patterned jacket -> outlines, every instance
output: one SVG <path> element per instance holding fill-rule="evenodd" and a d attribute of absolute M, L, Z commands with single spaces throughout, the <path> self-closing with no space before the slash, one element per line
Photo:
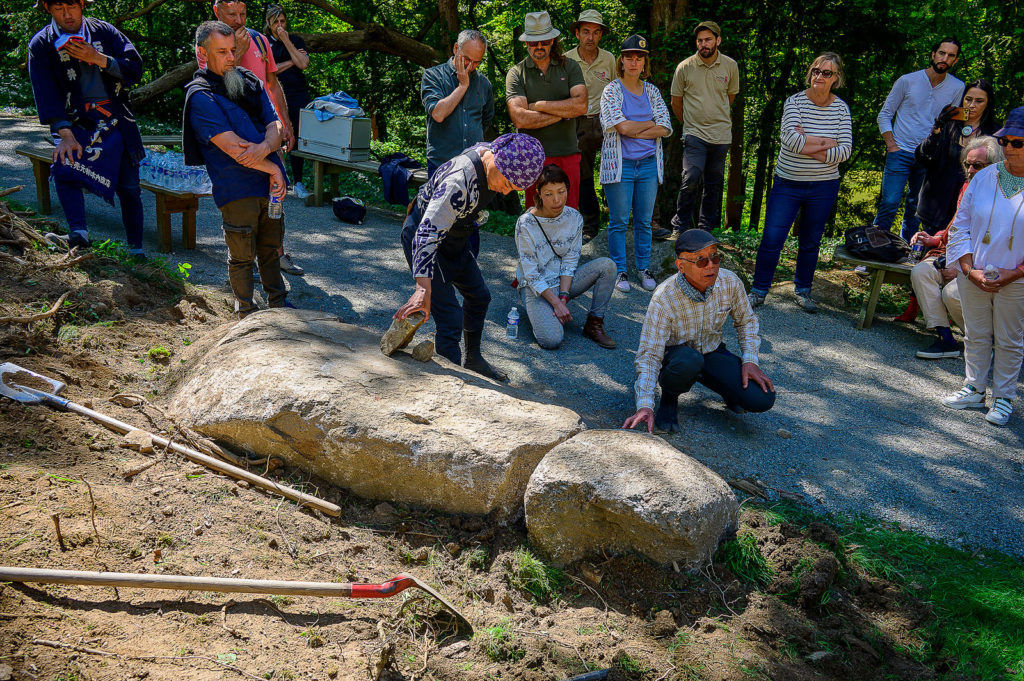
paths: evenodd
<path fill-rule="evenodd" d="M 620 135 L 614 126 L 627 120 L 623 113 L 623 93 L 621 80 L 617 79 L 605 87 L 602 95 L 600 120 L 604 135 L 601 157 L 600 178 L 601 185 L 621 182 L 622 158 Z M 659 90 L 651 83 L 644 81 L 644 91 L 650 103 L 654 122 L 672 132 L 670 115 Z M 658 178 L 659 183 L 663 182 L 663 172 L 664 164 L 662 138 L 656 138 L 656 154 Z"/>

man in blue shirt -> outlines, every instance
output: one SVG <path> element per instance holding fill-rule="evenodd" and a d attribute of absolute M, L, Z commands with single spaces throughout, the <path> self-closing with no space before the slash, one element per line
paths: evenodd
<path fill-rule="evenodd" d="M 453 49 L 453 57 L 444 63 L 425 70 L 421 80 L 421 99 L 427 115 L 427 174 L 431 177 L 440 165 L 460 154 L 466 149 L 484 140 L 484 133 L 494 118 L 494 99 L 492 86 L 488 79 L 477 70 L 485 57 L 486 40 L 478 30 L 465 30 L 460 33 Z"/>
<path fill-rule="evenodd" d="M 139 162 L 145 155 L 140 133 L 130 106 L 127 88 L 140 80 L 143 70 L 141 57 L 128 39 L 108 22 L 83 16 L 85 0 L 41 0 L 38 6 L 51 16 L 52 21 L 32 38 L 28 47 L 28 68 L 40 122 L 50 126 L 55 144 L 52 172 L 58 197 L 65 213 L 70 234 L 59 238 L 70 246 L 89 246 L 82 188 L 88 189 L 111 203 L 115 194 L 119 199 L 130 252 L 142 260 L 143 211 L 140 192 Z"/>
<path fill-rule="evenodd" d="M 877 117 L 877 123 L 887 151 L 881 186 L 881 194 L 874 224 L 883 229 L 890 231 L 906 187 L 906 195 L 901 235 L 907 242 L 918 230 L 919 221 L 917 214 L 918 197 L 925 175 L 925 169 L 915 158 L 915 149 L 930 133 L 936 119 L 946 105 L 960 106 L 965 83 L 948 73 L 958 60 L 961 45 L 956 38 L 948 37 L 942 39 L 933 47 L 929 68 L 903 75 L 897 80 Z"/>
<path fill-rule="evenodd" d="M 236 300 L 235 309 L 241 319 L 258 309 L 253 300 L 253 266 L 255 258 L 270 307 L 289 307 L 280 268 L 279 255 L 283 232 L 283 219 L 268 216 L 269 195 L 283 201 L 287 188 L 283 165 L 276 151 L 281 145 L 282 126 L 260 80 L 251 71 L 235 66 L 235 42 L 233 30 L 221 21 L 207 21 L 196 30 L 196 46 L 205 58 L 207 67 L 196 71 L 194 79 L 187 85 L 183 121 L 183 146 L 186 164 L 205 164 L 213 185 L 213 197 L 222 214 L 225 240 L 229 250 L 229 281 Z"/>

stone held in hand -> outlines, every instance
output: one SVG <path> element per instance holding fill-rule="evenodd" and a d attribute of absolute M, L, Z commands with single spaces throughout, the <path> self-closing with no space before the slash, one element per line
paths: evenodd
<path fill-rule="evenodd" d="M 530 540 L 557 564 L 567 564 L 587 556 L 610 552 L 636 551 L 661 564 L 669 565 L 675 562 L 688 569 L 707 564 L 722 539 L 737 528 L 739 507 L 732 491 L 720 476 L 658 437 L 643 433 L 620 430 L 588 430 L 576 435 L 551 450 L 533 472 L 525 494 L 526 524 Z"/>
<path fill-rule="evenodd" d="M 417 344 L 411 351 L 412 357 L 417 360 L 423 362 L 427 362 L 431 360 L 434 354 L 435 347 L 433 342 L 429 340 L 424 340 Z"/>
<path fill-rule="evenodd" d="M 426 319 L 426 314 L 420 310 L 411 314 L 404 319 L 393 319 L 390 327 L 380 340 L 380 349 L 383 354 L 390 356 L 397 350 L 405 347 L 410 343 L 416 332 Z"/>

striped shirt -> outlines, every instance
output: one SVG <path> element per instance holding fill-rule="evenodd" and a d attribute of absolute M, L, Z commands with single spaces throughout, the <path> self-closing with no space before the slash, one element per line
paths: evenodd
<path fill-rule="evenodd" d="M 828 106 L 822 107 L 815 104 L 808 98 L 804 90 L 788 98 L 785 103 L 780 132 L 781 149 L 778 155 L 775 171 L 776 175 L 792 181 L 816 181 L 839 179 L 838 165 L 850 157 L 852 150 L 852 128 L 850 112 L 845 102 L 837 97 Z M 835 139 L 839 145 L 826 151 L 826 163 L 801 154 L 807 135 Z M 804 135 L 797 131 L 797 126 L 801 126 Z"/>
<path fill-rule="evenodd" d="M 743 284 L 736 274 L 723 268 L 714 284 L 701 294 L 687 282 L 681 273 L 666 280 L 655 290 L 645 316 L 634 366 L 638 375 L 634 386 L 637 410 L 644 408 L 654 409 L 656 388 L 666 347 L 686 345 L 703 354 L 711 353 L 722 344 L 722 330 L 727 316 L 732 315 L 742 355 L 742 363 L 758 364 L 758 351 L 760 344 L 758 320 L 748 300 Z"/>

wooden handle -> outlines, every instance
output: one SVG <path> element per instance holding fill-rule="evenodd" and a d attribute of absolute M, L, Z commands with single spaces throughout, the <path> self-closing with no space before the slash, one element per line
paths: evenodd
<path fill-rule="evenodd" d="M 352 597 L 353 585 L 349 583 L 330 583 L 183 576 L 177 575 L 159 575 L 6 567 L 0 566 L 0 581 L 90 585 L 198 591 L 337 597 Z"/>

